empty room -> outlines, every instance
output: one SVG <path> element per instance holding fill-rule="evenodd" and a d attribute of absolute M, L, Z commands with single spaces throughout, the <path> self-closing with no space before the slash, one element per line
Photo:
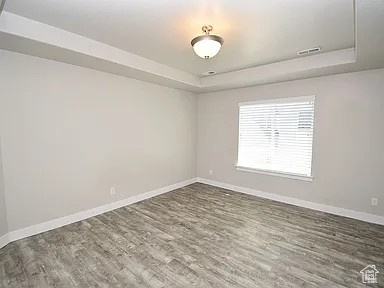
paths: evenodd
<path fill-rule="evenodd" d="M 0 0 L 0 287 L 127 287 L 170 288 L 347 287 L 384 287 L 384 0 L 151 0 Z"/>

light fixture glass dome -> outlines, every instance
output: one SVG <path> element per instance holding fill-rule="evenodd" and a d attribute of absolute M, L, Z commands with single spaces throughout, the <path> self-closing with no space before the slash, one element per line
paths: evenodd
<path fill-rule="evenodd" d="M 213 30 L 212 26 L 203 26 L 202 29 L 206 34 L 206 35 L 195 37 L 191 42 L 191 44 L 195 52 L 199 57 L 207 59 L 210 58 L 214 57 L 220 50 L 223 43 L 223 38 L 220 37 L 215 35 L 209 35 L 209 32 Z"/>

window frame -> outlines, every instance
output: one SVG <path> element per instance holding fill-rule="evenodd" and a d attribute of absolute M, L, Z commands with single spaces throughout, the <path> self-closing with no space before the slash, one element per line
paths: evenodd
<path fill-rule="evenodd" d="M 315 101 L 316 97 L 315 95 L 308 95 L 306 96 L 290 97 L 262 100 L 242 102 L 238 103 L 238 131 L 237 138 L 238 136 L 237 149 L 237 159 L 235 169 L 239 171 L 246 172 L 254 173 L 258 174 L 292 179 L 305 181 L 312 182 L 314 178 L 313 171 L 314 154 L 315 126 L 315 116 L 316 112 L 315 105 L 314 103 L 314 115 L 313 120 L 312 139 L 311 168 L 310 175 L 297 174 L 292 172 L 286 172 L 274 170 L 262 169 L 242 166 L 238 164 L 239 159 L 240 145 L 240 106 L 254 105 L 278 103 L 291 103 L 303 101 Z"/>

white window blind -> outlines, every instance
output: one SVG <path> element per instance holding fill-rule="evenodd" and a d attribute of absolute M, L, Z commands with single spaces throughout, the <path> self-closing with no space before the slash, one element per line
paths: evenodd
<path fill-rule="evenodd" d="M 239 105 L 239 136 L 238 159 L 237 167 L 244 168 L 304 176 L 311 176 L 312 153 L 314 114 L 314 106 L 315 96 L 308 97 L 300 97 L 280 99 L 268 101 L 241 103 Z"/>

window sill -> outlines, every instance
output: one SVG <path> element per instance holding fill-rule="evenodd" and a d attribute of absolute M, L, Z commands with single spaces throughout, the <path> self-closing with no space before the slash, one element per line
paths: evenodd
<path fill-rule="evenodd" d="M 272 171 L 267 170 L 263 170 L 251 168 L 240 166 L 235 166 L 236 168 L 236 170 L 241 171 L 253 173 L 261 174 L 265 175 L 292 179 L 310 182 L 314 181 L 313 180 L 313 176 L 297 175 L 299 174 L 288 173 Z"/>

